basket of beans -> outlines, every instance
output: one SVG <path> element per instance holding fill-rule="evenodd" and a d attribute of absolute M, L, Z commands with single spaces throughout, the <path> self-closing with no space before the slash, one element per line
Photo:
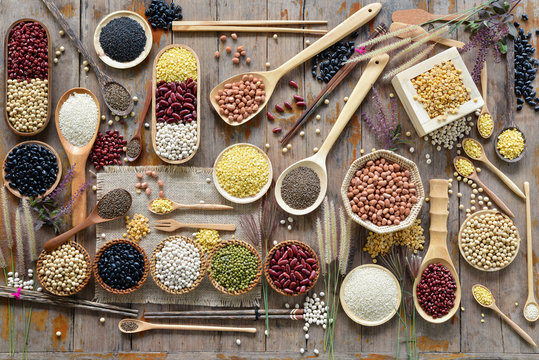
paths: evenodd
<path fill-rule="evenodd" d="M 204 277 L 206 269 L 206 262 L 203 250 L 195 241 L 183 236 L 170 236 L 159 243 L 152 253 L 150 260 L 150 270 L 152 277 L 159 288 L 169 293 L 177 295 L 188 293 L 197 287 L 202 281 Z"/>
<path fill-rule="evenodd" d="M 68 296 L 76 294 L 82 290 L 88 282 L 91 276 L 91 266 L 89 254 L 82 245 L 72 240 L 61 245 L 57 248 L 49 252 L 43 250 L 37 261 L 36 269 L 39 281 L 44 289 L 53 294 L 59 296 Z"/>
<path fill-rule="evenodd" d="M 267 281 L 274 290 L 282 295 L 291 296 L 297 296 L 306 293 L 315 286 L 320 274 L 320 268 L 318 258 L 313 249 L 305 243 L 294 240 L 287 240 L 276 245 L 269 251 L 264 264 L 264 272 Z"/>
<path fill-rule="evenodd" d="M 243 241 L 235 240 L 229 240 L 221 242 L 214 248 L 209 257 L 208 264 L 208 274 L 210 281 L 215 288 L 221 292 L 230 295 L 242 295 L 252 290 L 259 282 L 262 275 L 262 261 L 256 249 L 251 245 Z"/>
<path fill-rule="evenodd" d="M 353 162 L 342 183 L 341 194 L 346 211 L 353 221 L 373 232 L 381 234 L 388 233 L 404 229 L 413 224 L 422 206 L 425 195 L 419 172 L 414 162 L 387 150 L 379 150 L 358 158 Z"/>
<path fill-rule="evenodd" d="M 99 249 L 95 256 L 93 264 L 93 271 L 97 283 L 106 290 L 115 294 L 127 294 L 133 292 L 142 286 L 148 275 L 150 267 L 148 258 L 142 247 L 132 241 L 124 239 L 116 239 L 108 242 Z"/>

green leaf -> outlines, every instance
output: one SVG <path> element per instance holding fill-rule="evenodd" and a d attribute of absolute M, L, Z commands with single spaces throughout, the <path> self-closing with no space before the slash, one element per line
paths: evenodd
<path fill-rule="evenodd" d="M 505 11 L 508 11 L 510 6 L 509 2 L 505 1 L 504 0 L 504 5 Z"/>
<path fill-rule="evenodd" d="M 513 38 L 518 38 L 518 32 L 515 27 L 513 23 L 507 23 L 508 31 L 509 35 Z"/>
<path fill-rule="evenodd" d="M 502 54 L 507 54 L 507 50 L 508 50 L 507 44 L 506 44 L 501 40 L 500 40 L 497 45 L 499 50 Z"/>

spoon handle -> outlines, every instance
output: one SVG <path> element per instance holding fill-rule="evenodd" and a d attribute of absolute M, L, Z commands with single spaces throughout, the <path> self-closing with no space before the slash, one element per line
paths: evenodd
<path fill-rule="evenodd" d="M 72 197 L 74 199 L 72 206 L 72 226 L 77 226 L 82 223 L 83 223 L 87 216 L 87 192 L 83 188 L 82 193 L 78 192 L 84 187 L 88 188 L 86 184 L 86 171 L 87 155 L 85 156 L 77 156 L 75 161 L 72 163 L 76 164 L 74 168 L 71 186 Z"/>
<path fill-rule="evenodd" d="M 527 280 L 528 288 L 528 299 L 532 298 L 535 299 L 535 294 L 533 280 L 533 253 L 532 234 L 531 211 L 531 203 L 529 182 L 525 181 L 524 184 L 524 190 L 526 197 L 526 227 L 527 235 L 526 233 L 527 243 L 527 272 L 528 282 Z"/>
<path fill-rule="evenodd" d="M 231 210 L 234 208 L 231 206 L 219 204 L 177 204 L 177 208 L 183 209 L 202 210 Z"/>
<path fill-rule="evenodd" d="M 70 238 L 76 234 L 80 231 L 88 227 L 94 223 L 88 220 L 83 222 L 69 230 L 49 240 L 45 243 L 44 248 L 47 251 L 51 251 L 70 239 Z"/>
<path fill-rule="evenodd" d="M 506 315 L 496 306 L 492 307 L 504 321 L 511 327 L 525 340 L 530 344 L 535 347 L 537 347 L 536 343 L 533 340 L 528 334 L 513 321 Z"/>
<path fill-rule="evenodd" d="M 484 185 L 484 183 L 477 177 L 479 176 L 475 176 L 474 180 L 478 185 L 484 189 L 485 193 L 487 193 L 492 200 L 499 206 L 501 210 L 511 217 L 515 218 L 515 216 L 509 208 L 505 205 L 501 199 L 488 188 Z"/>
<path fill-rule="evenodd" d="M 256 333 L 256 328 L 245 328 L 235 327 L 213 326 L 187 325 L 158 324 L 148 324 L 152 327 L 149 329 L 157 329 L 180 330 L 205 331 L 231 332 Z"/>
<path fill-rule="evenodd" d="M 526 199 L 526 196 L 514 182 L 501 171 L 496 167 L 487 159 L 484 162 L 489 168 L 492 171 L 507 185 L 509 189 L 513 191 L 515 194 L 524 199 Z"/>
<path fill-rule="evenodd" d="M 137 129 L 133 136 L 133 138 L 139 136 L 140 136 L 141 130 L 143 124 L 151 103 L 152 99 L 152 92 L 153 90 L 152 85 L 152 80 L 150 79 L 146 87 L 146 93 L 142 112 L 140 113 L 140 117 Z M 141 144 L 142 146 L 142 141 Z"/>
<path fill-rule="evenodd" d="M 483 63 L 483 67 L 480 74 L 480 78 L 481 86 L 482 96 L 484 100 L 484 107 L 486 110 L 487 106 L 487 85 L 488 81 L 487 74 L 487 64 L 485 60 Z"/>
<path fill-rule="evenodd" d="M 434 251 L 440 252 L 434 255 L 438 257 L 445 257 L 441 253 L 443 248 L 449 257 L 446 243 L 447 237 L 447 221 L 449 213 L 447 208 L 449 200 L 448 195 L 448 181 L 444 179 L 429 179 L 430 189 L 430 195 L 431 200 L 430 205 L 430 212 L 431 220 L 429 232 L 430 234 L 430 239 L 429 252 Z"/>

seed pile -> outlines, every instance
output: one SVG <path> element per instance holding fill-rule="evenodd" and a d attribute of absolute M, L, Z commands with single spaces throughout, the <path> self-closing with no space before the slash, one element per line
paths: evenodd
<path fill-rule="evenodd" d="M 451 122 L 436 130 L 430 133 L 424 137 L 425 142 L 429 140 L 428 136 L 432 137 L 430 141 L 433 146 L 436 146 L 436 151 L 441 151 L 442 147 L 451 150 L 454 144 L 458 146 L 459 139 L 463 138 L 465 135 L 469 135 L 473 125 L 473 123 L 471 120 L 471 116 L 463 117 Z"/>
<path fill-rule="evenodd" d="M 43 146 L 35 144 L 25 144 L 15 147 L 8 155 L 4 165 L 5 177 L 9 182 L 10 187 L 19 191 L 22 195 L 34 197 L 44 194 L 55 182 L 59 171 L 57 160 L 55 156 L 50 150 Z"/>
<path fill-rule="evenodd" d="M 537 319 L 539 316 L 539 308 L 534 304 L 531 303 L 527 305 L 524 310 L 524 315 L 526 319 Z"/>
<path fill-rule="evenodd" d="M 173 207 L 173 204 L 171 200 L 167 199 L 156 199 L 152 201 L 151 206 L 152 211 L 153 211 L 160 214 L 166 214 L 172 211 Z"/>
<path fill-rule="evenodd" d="M 417 286 L 417 299 L 421 307 L 424 311 L 435 319 L 442 317 L 447 314 L 455 306 L 454 302 L 456 297 L 455 293 L 457 288 L 456 283 L 449 269 L 442 264 L 437 263 L 428 265 L 422 273 L 420 281 Z"/>
<path fill-rule="evenodd" d="M 275 286 L 281 289 L 288 294 L 297 294 L 305 293 L 307 289 L 313 286 L 313 282 L 316 276 L 316 271 L 318 267 L 317 261 L 307 248 L 291 244 L 293 245 L 284 245 L 278 248 L 270 261 L 270 266 L 268 272 Z"/>
<path fill-rule="evenodd" d="M 97 211 L 99 216 L 105 219 L 112 219 L 121 216 L 125 215 L 130 208 L 132 203 L 132 198 L 128 191 L 120 188 L 112 190 L 103 196 L 99 201 L 97 207 Z"/>
<path fill-rule="evenodd" d="M 523 134 L 519 130 L 515 129 L 507 129 L 502 132 L 498 137 L 496 142 L 496 146 L 499 152 L 503 157 L 507 159 L 512 160 L 520 156 L 525 146 L 525 142 Z"/>
<path fill-rule="evenodd" d="M 316 172 L 309 168 L 302 166 L 300 166 L 287 173 L 282 182 L 281 189 L 281 195 L 285 203 L 292 208 L 297 209 L 305 209 L 314 204 L 320 193 L 321 186 L 320 184 L 320 180 Z"/>
<path fill-rule="evenodd" d="M 345 63 L 354 53 L 354 41 L 339 41 L 327 49 L 316 55 L 315 54 L 313 65 L 311 71 L 313 77 L 320 81 L 329 82 Z M 353 34 L 352 38 L 357 37 L 357 32 Z"/>
<path fill-rule="evenodd" d="M 211 266 L 212 276 L 216 282 L 230 292 L 247 289 L 253 282 L 257 276 L 258 261 L 257 257 L 246 247 L 236 244 L 230 244 L 216 251 L 212 259 Z"/>
<path fill-rule="evenodd" d="M 412 225 L 402 230 L 385 234 L 378 234 L 373 232 L 369 232 L 363 251 L 368 252 L 374 263 L 378 262 L 375 258 L 379 255 L 385 255 L 391 251 L 392 246 L 405 246 L 416 253 L 422 250 L 425 242 L 424 231 L 420 219 L 416 219 Z"/>
<path fill-rule="evenodd" d="M 185 123 L 170 124 L 161 122 L 156 123 L 156 154 L 173 161 L 189 158 L 193 152 L 197 150 L 197 145 L 198 134 L 196 121 Z"/>
<path fill-rule="evenodd" d="M 124 87 L 119 84 L 114 82 L 110 82 L 104 86 L 104 98 L 107 104 L 113 109 L 119 112 L 122 112 L 128 109 L 131 103 L 132 99 L 129 93 Z"/>
<path fill-rule="evenodd" d="M 138 242 L 149 233 L 151 232 L 149 224 L 149 219 L 141 214 L 135 214 L 132 219 L 128 216 L 125 217 L 126 227 L 126 233 L 123 234 L 123 237 L 133 241 Z"/>
<path fill-rule="evenodd" d="M 490 136 L 494 128 L 494 122 L 491 115 L 487 113 L 480 115 L 478 119 L 478 130 L 481 136 L 486 138 Z"/>
<path fill-rule="evenodd" d="M 72 292 L 82 284 L 88 273 L 89 269 L 83 254 L 73 245 L 69 243 L 64 243 L 49 253 L 45 254 L 40 271 L 40 277 L 44 287 L 59 293 L 64 293 L 68 294 Z"/>
<path fill-rule="evenodd" d="M 127 320 L 128 321 L 123 321 L 120 323 L 120 327 L 125 331 L 127 332 L 131 332 L 136 330 L 138 329 L 138 325 L 136 322 Z"/>
<path fill-rule="evenodd" d="M 174 82 L 178 81 L 179 82 L 186 81 L 190 78 L 197 82 L 198 71 L 195 55 L 190 51 L 184 48 L 178 47 L 173 47 L 162 53 L 156 65 L 156 77 L 157 81 Z"/>
<path fill-rule="evenodd" d="M 475 169 L 473 165 L 470 161 L 465 158 L 460 158 L 456 160 L 455 165 L 456 168 L 459 174 L 466 177 L 474 173 Z"/>
<path fill-rule="evenodd" d="M 473 295 L 474 297 L 481 305 L 486 306 L 490 305 L 493 301 L 493 297 L 490 291 L 485 287 L 481 285 L 477 285 L 472 288 Z"/>
<path fill-rule="evenodd" d="M 172 29 L 172 21 L 177 21 L 182 20 L 182 9 L 180 5 L 175 5 L 172 1 L 170 5 L 165 1 L 161 0 L 152 0 L 148 7 L 145 11 L 145 15 L 150 23 L 153 29 L 160 28 L 166 30 Z"/>
<path fill-rule="evenodd" d="M 127 149 L 126 153 L 129 158 L 135 158 L 140 154 L 141 150 L 141 144 L 139 140 L 137 139 L 132 139 L 127 145 Z"/>
<path fill-rule="evenodd" d="M 463 142 L 463 148 L 466 154 L 473 159 L 479 159 L 482 155 L 483 151 L 481 145 L 476 141 L 472 139 L 469 139 Z"/>
<path fill-rule="evenodd" d="M 108 130 L 104 133 L 100 132 L 98 133 L 94 144 L 90 153 L 89 158 L 97 171 L 107 165 L 122 165 L 121 156 L 124 150 L 123 150 L 127 141 L 123 139 L 122 135 L 120 134 L 118 130 Z"/>
<path fill-rule="evenodd" d="M 61 132 L 68 142 L 75 146 L 81 147 L 89 143 L 97 130 L 98 120 L 98 106 L 91 95 L 83 93 L 72 93 L 69 97 L 62 105 L 59 112 L 59 123 Z"/>
<path fill-rule="evenodd" d="M 6 110 L 10 124 L 18 131 L 24 133 L 37 131 L 44 126 L 47 120 L 48 100 L 48 80 L 35 79 L 19 81 L 8 78 L 7 83 L 8 84 Z"/>
<path fill-rule="evenodd" d="M 261 190 L 271 179 L 269 179 L 269 167 L 270 165 L 260 150 L 251 146 L 243 145 L 236 145 L 225 151 L 215 166 L 216 175 L 220 187 L 233 197 L 244 198 L 258 194 Z"/>
<path fill-rule="evenodd" d="M 206 252 L 210 252 L 221 240 L 218 230 L 200 229 L 195 235 L 196 241 L 202 248 Z"/>
<path fill-rule="evenodd" d="M 104 283 L 114 289 L 119 290 L 125 290 L 136 286 L 142 278 L 145 270 L 144 256 L 134 247 L 128 244 L 122 243 L 115 243 L 103 251 L 98 262 L 98 273 Z"/>
<path fill-rule="evenodd" d="M 135 60 L 144 50 L 147 38 L 143 28 L 136 20 L 128 17 L 120 17 L 112 20 L 106 25 L 102 29 L 99 35 L 99 42 L 105 54 L 112 59 L 119 62 L 129 62 Z"/>
<path fill-rule="evenodd" d="M 166 83 L 162 81 L 157 84 L 156 95 L 156 119 L 158 122 L 177 123 L 183 123 L 197 121 L 197 100 L 196 96 L 197 92 L 197 86 L 195 81 L 191 77 L 185 81 L 178 82 L 178 81 Z"/>
<path fill-rule="evenodd" d="M 164 286 L 173 290 L 179 290 L 191 287 L 200 274 L 201 268 L 201 255 L 196 246 L 186 241 L 181 236 L 174 236 L 165 240 L 165 245 L 155 255 L 156 261 L 155 265 L 157 278 Z"/>
<path fill-rule="evenodd" d="M 519 34 L 514 43 L 514 49 L 515 55 L 514 60 L 515 80 L 514 89 L 517 100 L 517 111 L 521 110 L 524 102 L 533 107 L 535 111 L 539 111 L 539 99 L 536 95 L 532 81 L 536 78 L 537 68 L 539 64 L 539 60 L 533 58 L 533 56 L 535 49 L 531 40 L 532 33 L 525 34 L 523 28 L 518 29 Z"/>
<path fill-rule="evenodd" d="M 265 94 L 265 85 L 262 79 L 260 79 L 252 75 L 244 75 L 240 82 L 233 82 L 224 84 L 224 88 L 218 91 L 215 100 L 219 105 L 220 109 L 220 114 L 227 117 L 230 122 L 241 122 L 252 114 L 257 112 L 260 106 L 265 103 L 266 99 Z"/>

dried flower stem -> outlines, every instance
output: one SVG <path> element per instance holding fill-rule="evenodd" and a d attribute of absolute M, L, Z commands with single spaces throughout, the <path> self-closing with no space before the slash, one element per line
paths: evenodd
<path fill-rule="evenodd" d="M 15 215 L 15 232 L 16 246 L 17 262 L 16 266 L 19 273 L 23 277 L 25 267 L 24 254 L 23 239 L 22 230 L 21 217 L 19 209 L 17 209 Z"/>
<path fill-rule="evenodd" d="M 411 59 L 405 63 L 398 67 L 392 70 L 383 76 L 383 80 L 386 81 L 392 78 L 399 73 L 408 68 L 414 65 L 424 58 L 425 57 L 433 50 L 436 45 L 437 44 L 431 44 L 426 48 Z"/>
<path fill-rule="evenodd" d="M 444 26 L 438 29 L 439 30 L 429 32 L 427 36 L 425 36 L 421 39 L 402 50 L 394 56 L 392 60 L 395 61 L 414 50 L 418 48 L 423 44 L 433 39 L 435 39 L 439 37 L 444 33 L 450 30 L 448 26 Z"/>
<path fill-rule="evenodd" d="M 9 209 L 7 199 L 7 193 L 5 187 L 6 186 L 2 186 L 0 191 L 1 197 L 2 206 L 3 214 L 5 234 L 7 241 L 8 248 L 11 249 L 13 248 L 13 237 L 11 231 L 11 225 L 9 213 Z"/>
<path fill-rule="evenodd" d="M 387 53 L 408 44 L 413 40 L 410 38 L 405 38 L 398 41 L 392 43 L 386 46 L 380 48 L 374 51 L 371 51 L 359 56 L 349 59 L 346 63 L 358 62 L 373 58 L 374 57 L 384 53 Z"/>
<path fill-rule="evenodd" d="M 385 35 L 382 35 L 365 42 L 362 43 L 357 46 L 357 48 L 367 47 L 384 41 L 393 38 L 397 37 L 397 36 L 410 31 L 420 28 L 420 26 L 416 25 L 409 25 L 411 26 L 405 28 L 386 33 Z"/>
<path fill-rule="evenodd" d="M 35 233 L 29 203 L 27 199 L 22 199 L 22 206 L 25 218 L 26 232 L 28 239 L 30 258 L 31 261 L 35 261 L 39 257 L 38 253 L 36 243 Z"/>

